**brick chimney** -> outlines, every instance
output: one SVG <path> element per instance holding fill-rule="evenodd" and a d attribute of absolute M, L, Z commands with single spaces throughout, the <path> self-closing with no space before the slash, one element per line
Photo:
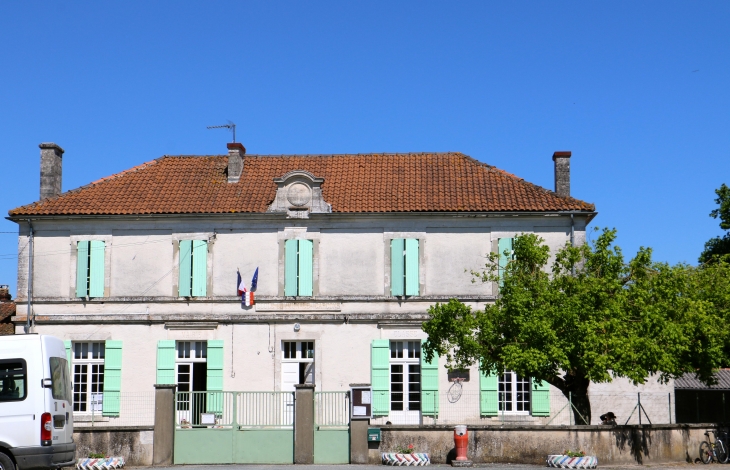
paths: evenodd
<path fill-rule="evenodd" d="M 555 193 L 560 197 L 570 197 L 570 163 L 571 151 L 556 151 L 553 155 L 554 167 Z"/>
<path fill-rule="evenodd" d="M 236 183 L 239 181 L 243 168 L 244 163 L 243 160 L 246 150 L 244 146 L 240 143 L 233 142 L 227 144 L 228 152 L 228 183 Z"/>
<path fill-rule="evenodd" d="M 40 187 L 40 200 L 59 195 L 62 191 L 62 157 L 64 150 L 59 146 L 54 143 L 42 143 L 38 146 L 41 150 Z"/>

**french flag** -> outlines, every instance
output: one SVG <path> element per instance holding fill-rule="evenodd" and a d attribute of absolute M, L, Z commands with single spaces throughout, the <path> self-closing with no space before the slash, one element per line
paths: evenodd
<path fill-rule="evenodd" d="M 241 301 L 243 306 L 248 307 L 255 305 L 254 293 L 247 290 L 240 274 L 240 270 L 237 273 L 237 291 L 239 296 L 241 296 Z"/>

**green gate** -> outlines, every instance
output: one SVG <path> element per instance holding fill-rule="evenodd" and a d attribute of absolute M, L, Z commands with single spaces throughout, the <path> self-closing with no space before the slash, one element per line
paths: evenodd
<path fill-rule="evenodd" d="M 174 464 L 219 464 L 242 463 L 269 464 L 292 464 L 294 459 L 294 392 L 235 392 L 209 391 L 205 392 L 177 392 L 175 407 L 176 418 L 174 452 Z"/>
<path fill-rule="evenodd" d="M 349 398 L 349 392 L 315 392 L 314 397 L 315 402 L 314 443 L 314 464 L 350 464 L 350 444 L 349 427 L 350 421 Z"/>

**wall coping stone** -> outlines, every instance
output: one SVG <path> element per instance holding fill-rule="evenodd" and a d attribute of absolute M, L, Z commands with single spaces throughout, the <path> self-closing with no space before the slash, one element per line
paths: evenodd
<path fill-rule="evenodd" d="M 468 431 L 562 431 L 583 431 L 587 432 L 637 429 L 646 430 L 699 429 L 714 428 L 719 425 L 716 423 L 681 423 L 679 424 L 664 424 L 618 425 L 613 426 L 601 425 L 518 425 L 513 424 L 497 425 L 467 425 Z M 369 426 L 373 428 L 377 427 L 383 430 L 390 431 L 453 431 L 455 425 L 371 425 Z"/>
<path fill-rule="evenodd" d="M 74 433 L 79 432 L 126 432 L 149 431 L 154 431 L 154 426 L 87 426 L 81 427 L 75 427 L 73 431 Z"/>

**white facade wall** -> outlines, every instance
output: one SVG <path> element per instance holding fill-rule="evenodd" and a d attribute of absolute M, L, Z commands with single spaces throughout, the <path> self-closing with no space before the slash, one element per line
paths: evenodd
<path fill-rule="evenodd" d="M 34 221 L 33 308 L 37 321 L 35 331 L 74 341 L 122 340 L 122 392 L 150 392 L 156 380 L 157 341 L 162 340 L 224 340 L 224 390 L 248 391 L 281 389 L 282 340 L 315 341 L 315 382 L 319 391 L 347 390 L 350 383 L 370 383 L 371 364 L 370 346 L 373 339 L 424 339 L 420 326 L 430 305 L 455 297 L 478 309 L 493 300 L 492 284 L 472 283 L 470 271 L 482 269 L 498 238 L 534 232 L 543 237 L 553 253 L 572 239 L 577 243 L 585 241 L 585 219 L 566 216 L 453 216 L 449 215 L 345 216 L 328 213 L 305 220 L 287 220 L 281 216 L 120 219 L 66 219 Z M 314 298 L 283 298 L 284 243 L 288 238 L 314 239 Z M 390 239 L 400 237 L 419 238 L 420 296 L 404 299 L 390 296 Z M 208 239 L 208 289 L 206 298 L 178 298 L 179 239 Z M 76 298 L 76 241 L 91 239 L 105 241 L 105 297 L 90 300 Z M 247 287 L 257 266 L 259 271 L 256 307 L 243 308 L 236 296 L 236 269 L 240 270 Z M 26 310 L 27 248 L 19 251 L 17 329 L 21 332 Z M 672 387 L 648 385 L 638 389 L 621 381 L 591 386 L 594 392 L 651 390 L 660 396 Z M 464 400 L 457 406 L 467 409 L 479 390 L 478 372 L 473 368 L 470 382 L 464 384 Z M 19 249 L 27 244 L 27 225 L 20 223 Z M 439 377 L 442 396 L 450 387 L 444 368 Z M 445 416 L 456 407 L 444 400 L 440 407 Z M 623 415 L 622 402 L 605 409 Z M 658 414 L 665 401 L 649 404 Z M 556 407 L 565 398 L 554 390 Z"/>

